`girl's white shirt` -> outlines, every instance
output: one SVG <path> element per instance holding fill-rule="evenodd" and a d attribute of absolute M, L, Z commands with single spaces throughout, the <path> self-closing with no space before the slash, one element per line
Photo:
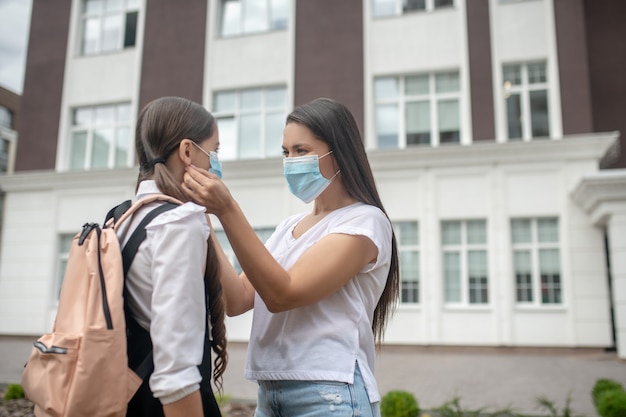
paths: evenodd
<path fill-rule="evenodd" d="M 385 286 L 390 266 L 391 255 L 392 227 L 384 213 L 378 207 L 357 203 L 331 212 L 296 240 L 293 236 L 293 228 L 307 213 L 291 216 L 278 225 L 276 230 L 266 243 L 267 248 L 285 269 L 289 269 L 305 251 L 326 235 L 334 233 L 365 236 L 375 244 L 378 250 L 376 262 L 367 265 L 345 285 L 333 294 L 314 304 L 274 314 L 269 311 L 260 297 L 256 293 L 252 328 L 245 372 L 246 378 L 253 380 L 321 380 L 354 383 L 355 363 L 358 363 L 371 402 L 381 401 L 374 375 L 375 359 L 375 343 L 372 329 L 373 313 Z"/>
<path fill-rule="evenodd" d="M 206 220 L 204 207 L 188 202 L 158 216 L 146 226 L 146 240 L 140 245 L 127 277 L 128 300 L 130 309 L 141 326 L 150 332 L 153 345 L 154 371 L 150 378 L 150 387 L 155 397 L 159 398 L 164 405 L 184 397 L 198 389 L 201 376 L 197 367 L 202 362 L 205 332 L 207 322 L 203 276 L 210 230 Z M 120 242 L 124 245 L 138 224 L 147 213 L 162 203 L 156 201 L 140 208 L 130 221 L 123 223 L 118 231 Z M 140 182 L 136 197 L 137 200 L 160 192 L 153 180 Z"/>

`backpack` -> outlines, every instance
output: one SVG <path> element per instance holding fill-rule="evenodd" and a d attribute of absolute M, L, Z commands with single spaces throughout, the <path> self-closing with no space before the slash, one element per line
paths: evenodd
<path fill-rule="evenodd" d="M 131 370 L 128 365 L 126 319 L 124 297 L 125 274 L 141 242 L 146 237 L 145 226 L 156 216 L 181 204 L 178 200 L 162 195 L 155 195 L 132 204 L 129 200 L 109 210 L 102 227 L 95 223 L 86 223 L 73 239 L 58 303 L 58 307 L 52 332 L 43 335 L 34 343 L 31 353 L 22 375 L 22 383 L 26 397 L 35 404 L 34 414 L 39 417 L 87 416 L 92 417 L 122 417 L 126 415 L 128 403 L 151 370 L 152 360 L 151 350 L 140 365 Z M 124 250 L 124 256 L 116 233 L 118 226 L 131 217 L 134 212 L 142 206 L 156 200 L 167 201 L 149 212 L 135 230 Z"/>

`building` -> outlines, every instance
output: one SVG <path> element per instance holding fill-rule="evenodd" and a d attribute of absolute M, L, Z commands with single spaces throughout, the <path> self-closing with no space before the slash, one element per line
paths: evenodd
<path fill-rule="evenodd" d="M 14 174 L 0 178 L 6 202 L 0 257 L 0 334 L 40 334 L 51 327 L 69 241 L 84 222 L 98 220 L 110 207 L 133 195 L 137 171 L 133 151 L 133 127 L 139 110 L 153 98 L 174 94 L 200 102 L 215 114 L 219 121 L 224 178 L 260 236 L 266 236 L 286 215 L 308 209 L 290 194 L 282 175 L 280 148 L 284 117 L 295 106 L 320 96 L 332 97 L 350 107 L 359 123 L 381 195 L 397 232 L 402 268 L 402 301 L 385 337 L 390 344 L 616 348 L 619 356 L 626 359 L 626 154 L 619 150 L 626 144 L 626 93 L 624 40 L 626 3 L 604 0 L 190 0 L 177 2 L 161 0 L 34 0 Z M 228 320 L 229 339 L 246 341 L 252 316 L 248 313 Z"/>

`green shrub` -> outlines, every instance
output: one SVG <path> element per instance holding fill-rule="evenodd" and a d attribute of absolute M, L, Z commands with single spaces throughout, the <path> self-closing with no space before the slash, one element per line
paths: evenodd
<path fill-rule="evenodd" d="M 438 417 L 479 417 L 484 413 L 485 409 L 471 410 L 464 409 L 461 405 L 461 397 L 455 396 L 450 400 L 442 404 L 442 405 L 433 409 Z M 503 413 L 501 412 L 495 412 L 493 415 L 494 417 L 499 416 Z"/>
<path fill-rule="evenodd" d="M 419 405 L 413 394 L 406 391 L 396 391 L 389 391 L 381 400 L 381 413 L 382 417 L 418 417 L 420 413 Z"/>
<path fill-rule="evenodd" d="M 571 400 L 571 396 L 569 392 L 566 399 L 564 408 L 561 410 L 556 406 L 554 402 L 550 400 L 545 396 L 541 396 L 537 398 L 538 406 L 546 412 L 548 412 L 550 417 L 575 417 L 574 412 L 570 406 Z"/>
<path fill-rule="evenodd" d="M 622 417 L 626 416 L 626 393 L 620 385 L 620 388 L 616 388 L 609 390 L 607 390 L 599 394 L 598 398 L 597 407 L 598 414 L 602 417 Z"/>
<path fill-rule="evenodd" d="M 19 399 L 24 398 L 24 392 L 22 386 L 18 384 L 10 384 L 8 386 L 3 399 L 8 400 Z"/>
<path fill-rule="evenodd" d="M 592 396 L 593 402 L 596 407 L 598 406 L 598 401 L 599 397 L 603 392 L 616 389 L 623 391 L 623 386 L 618 382 L 614 380 L 610 379 L 598 379 L 594 385 L 592 391 Z"/>

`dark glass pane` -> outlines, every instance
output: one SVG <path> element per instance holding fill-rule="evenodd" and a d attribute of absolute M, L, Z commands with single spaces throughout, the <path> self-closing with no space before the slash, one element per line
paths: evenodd
<path fill-rule="evenodd" d="M 434 5 L 435 8 L 448 7 L 454 6 L 454 0 L 435 0 Z"/>
<path fill-rule="evenodd" d="M 403 3 L 403 12 L 408 12 L 420 10 L 425 10 L 426 8 L 426 1 L 424 0 L 404 0 Z"/>
<path fill-rule="evenodd" d="M 422 145 L 430 145 L 431 141 L 430 134 L 430 132 L 427 132 L 423 133 L 410 133 L 406 135 L 406 142 L 407 146 Z"/>
<path fill-rule="evenodd" d="M 547 92 L 545 89 L 540 91 L 531 91 L 530 94 L 531 118 L 532 132 L 532 137 L 550 137 L 549 124 L 548 103 Z"/>
<path fill-rule="evenodd" d="M 124 48 L 131 47 L 135 46 L 138 14 L 138 12 L 130 12 L 126 14 L 125 30 L 124 35 Z"/>
<path fill-rule="evenodd" d="M 514 94 L 509 96 L 506 100 L 507 111 L 508 133 L 508 139 L 515 139 L 522 138 L 522 129 L 521 106 L 520 94 Z"/>
<path fill-rule="evenodd" d="M 449 132 L 444 131 L 440 132 L 440 143 L 444 144 L 445 143 L 459 143 L 460 141 L 460 133 L 457 129 L 457 131 L 447 131 Z"/>

